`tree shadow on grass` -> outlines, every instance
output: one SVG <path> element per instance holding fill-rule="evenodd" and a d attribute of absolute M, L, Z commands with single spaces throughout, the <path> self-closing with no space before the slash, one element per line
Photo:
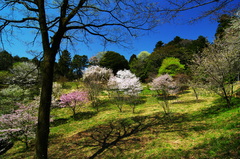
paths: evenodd
<path fill-rule="evenodd" d="M 178 93 L 180 95 L 191 93 L 192 92 L 188 89 L 186 90 L 184 90 Z"/>
<path fill-rule="evenodd" d="M 143 96 L 132 97 L 128 96 L 122 96 L 120 97 L 112 97 L 106 101 L 104 106 L 105 106 L 105 110 L 109 109 L 111 105 L 111 110 L 112 108 L 113 107 L 118 108 L 120 112 L 122 112 L 124 108 L 125 105 L 127 105 L 131 107 L 133 112 L 136 112 L 134 111 L 137 106 L 142 104 L 146 103 L 146 101 L 147 97 Z"/>
<path fill-rule="evenodd" d="M 56 119 L 50 123 L 50 127 L 56 127 L 60 125 L 65 124 L 68 122 L 68 119 L 64 118 L 59 118 L 61 119 Z"/>
<path fill-rule="evenodd" d="M 74 117 L 72 115 L 71 117 L 75 119 L 73 120 L 79 121 L 89 119 L 96 115 L 98 113 L 95 111 L 87 111 L 85 112 L 80 112 L 76 113 Z"/>
<path fill-rule="evenodd" d="M 186 101 L 175 101 L 171 103 L 173 104 L 194 104 L 199 103 L 206 102 L 206 100 L 190 100 Z"/>
<path fill-rule="evenodd" d="M 102 99 L 98 102 L 101 102 L 99 103 L 99 107 L 97 107 L 101 110 L 99 111 L 103 111 L 111 109 L 111 104 L 112 106 L 113 102 L 111 99 L 107 98 L 108 99 Z"/>
<path fill-rule="evenodd" d="M 219 98 L 214 101 L 213 102 L 211 106 L 205 109 L 203 109 L 196 114 L 192 114 L 194 115 L 190 116 L 190 119 L 189 120 L 199 119 L 210 118 L 212 117 L 220 114 L 227 111 L 238 108 L 240 105 L 239 106 L 240 100 L 240 99 L 234 98 L 233 101 L 233 106 L 229 108 L 227 107 L 225 101 L 221 98 Z"/>
<path fill-rule="evenodd" d="M 217 137 L 219 138 L 214 137 L 210 139 L 206 139 L 206 141 L 202 144 L 198 145 L 188 152 L 189 154 L 193 154 L 198 158 L 215 158 L 234 159 L 238 159 L 240 155 L 240 133 L 239 133 L 228 136 L 230 137 L 223 136 Z"/>
<path fill-rule="evenodd" d="M 69 119 L 73 119 L 77 121 L 79 121 L 92 118 L 93 116 L 97 114 L 97 112 L 95 111 L 87 111 L 85 112 L 79 112 L 74 115 L 76 116 L 72 116 L 69 118 L 62 118 L 56 119 L 50 123 L 51 127 L 57 127 L 57 126 L 65 124 L 69 122 Z"/>
<path fill-rule="evenodd" d="M 128 154 L 132 151 L 137 150 L 145 146 L 150 140 L 154 140 L 151 136 L 162 134 L 169 132 L 173 132 L 177 133 L 177 136 L 186 137 L 190 136 L 194 130 L 201 134 L 204 130 L 212 129 L 210 125 L 202 121 L 206 118 L 210 118 L 214 114 L 227 110 L 219 105 L 214 105 L 209 108 L 204 109 L 193 114 L 188 114 L 172 113 L 168 118 L 159 112 L 148 116 L 139 116 L 128 118 L 112 121 L 106 124 L 98 125 L 87 130 L 78 133 L 66 139 L 69 144 L 59 148 L 63 151 L 66 150 L 73 149 L 75 153 L 67 153 L 68 157 L 76 157 L 76 152 L 83 158 L 126 158 L 126 154 Z M 226 137 L 205 139 L 209 141 L 195 146 L 192 150 L 170 149 L 172 148 L 167 149 L 163 156 L 167 158 L 176 157 L 193 158 L 195 157 L 204 158 L 205 154 L 215 156 L 218 158 L 225 158 L 229 153 L 232 158 L 239 154 L 239 134 L 234 137 Z M 140 134 L 152 134 L 149 136 L 145 136 Z M 228 144 L 234 144 L 228 148 Z M 66 154 L 62 154 L 63 157 Z"/>
<path fill-rule="evenodd" d="M 128 118 L 115 121 L 112 121 L 106 124 L 99 125 L 95 127 L 89 129 L 83 132 L 81 132 L 77 134 L 73 137 L 73 144 L 79 146 L 82 152 L 83 151 L 91 149 L 91 155 L 87 157 L 87 156 L 84 157 L 88 158 L 92 158 L 99 157 L 99 155 L 101 159 L 102 154 L 104 154 L 104 158 L 109 155 L 111 155 L 109 157 L 115 156 L 117 152 L 122 154 L 126 150 L 130 150 L 133 145 L 133 143 L 139 142 L 140 139 L 136 138 L 136 134 L 145 130 L 154 125 L 160 124 L 158 119 L 154 117 L 142 116 L 138 116 L 136 117 Z M 106 151 L 106 150 L 110 150 L 111 151 Z M 104 153 L 107 152 L 106 154 Z"/>

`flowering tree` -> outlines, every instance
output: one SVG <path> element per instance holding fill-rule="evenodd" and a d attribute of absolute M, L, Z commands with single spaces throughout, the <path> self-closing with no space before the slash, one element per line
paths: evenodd
<path fill-rule="evenodd" d="M 32 104 L 26 105 L 19 104 L 19 108 L 11 113 L 12 114 L 5 114 L 0 116 L 0 138 L 3 138 L 14 141 L 20 141 L 24 143 L 27 149 L 28 147 L 29 149 L 29 140 L 33 138 L 34 138 L 35 134 L 37 119 L 37 106 L 39 106 L 35 103 L 30 103 Z"/>
<path fill-rule="evenodd" d="M 162 75 L 153 79 L 152 83 L 150 83 L 151 87 L 151 90 L 153 90 L 157 91 L 158 95 L 163 97 L 163 103 L 162 105 L 164 112 L 166 115 L 170 113 L 169 105 L 168 102 L 168 98 L 170 94 L 176 94 L 178 91 L 177 85 L 176 84 L 171 76 L 167 74 L 163 74 L 165 75 Z"/>
<path fill-rule="evenodd" d="M 138 94 L 141 92 L 142 88 L 141 84 L 138 77 L 136 77 L 136 75 L 132 73 L 128 70 L 121 70 L 117 72 L 116 76 L 112 76 L 109 80 L 108 85 L 110 89 L 116 92 L 117 96 L 116 98 L 121 101 L 122 100 L 124 100 L 122 92 L 125 94 L 130 96 L 133 101 L 136 101 L 136 98 L 138 98 Z M 136 102 L 133 102 L 133 105 L 131 105 L 133 112 L 134 112 L 136 106 Z M 118 106 L 118 107 L 121 112 L 122 110 L 122 105 L 121 103 L 116 105 Z"/>
<path fill-rule="evenodd" d="M 36 65 L 30 62 L 19 62 L 21 63 L 16 63 L 14 64 L 12 69 L 10 69 L 10 72 L 14 75 L 9 79 L 9 83 L 11 84 L 15 84 L 23 86 L 28 86 L 30 87 L 38 82 L 39 77 L 39 73 L 38 69 Z"/>
<path fill-rule="evenodd" d="M 206 89 L 212 91 L 217 94 L 226 101 L 228 107 L 232 107 L 232 97 L 234 93 L 234 81 L 238 79 L 240 67 L 239 62 L 240 64 L 240 44 L 239 46 L 240 40 L 240 18 L 236 18 L 232 19 L 231 26 L 225 30 L 225 35 L 220 39 L 216 39 L 215 43 L 204 49 L 200 55 L 195 57 L 193 61 L 193 65 L 191 65 L 191 69 L 195 77 L 204 85 Z"/>
<path fill-rule="evenodd" d="M 93 107 L 97 109 L 98 112 L 99 101 L 98 96 L 100 92 L 106 88 L 108 81 L 113 74 L 112 70 L 110 69 L 105 68 L 98 66 L 92 66 L 83 71 L 83 80 L 85 85 L 88 89 L 89 97 L 92 102 Z"/>
<path fill-rule="evenodd" d="M 67 107 L 71 108 L 71 109 L 73 113 L 73 117 L 75 118 L 76 112 L 77 105 L 78 106 L 82 105 L 88 101 L 88 96 L 87 92 L 83 91 L 74 91 L 74 92 L 66 94 L 63 94 L 60 98 L 61 101 L 60 104 L 61 107 Z"/>

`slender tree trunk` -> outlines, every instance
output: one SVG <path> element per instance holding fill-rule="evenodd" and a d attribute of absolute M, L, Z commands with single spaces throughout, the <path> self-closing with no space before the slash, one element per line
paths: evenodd
<path fill-rule="evenodd" d="M 231 99 L 232 94 L 230 95 L 228 95 L 225 87 L 223 85 L 222 87 L 223 97 L 226 101 L 228 109 L 229 108 L 232 106 Z"/>
<path fill-rule="evenodd" d="M 197 101 L 199 99 L 198 96 L 198 92 L 197 94 L 196 88 L 192 87 L 193 90 Z"/>
<path fill-rule="evenodd" d="M 38 122 L 36 136 L 36 144 L 35 146 L 36 150 L 36 154 L 35 158 L 40 159 L 47 159 L 48 157 L 48 140 L 49 134 L 50 116 L 51 96 L 52 92 L 53 74 L 54 67 L 55 55 L 51 52 L 50 48 L 48 52 L 44 52 L 44 56 L 42 76 L 42 86 L 40 102 L 39 110 L 38 115 Z"/>

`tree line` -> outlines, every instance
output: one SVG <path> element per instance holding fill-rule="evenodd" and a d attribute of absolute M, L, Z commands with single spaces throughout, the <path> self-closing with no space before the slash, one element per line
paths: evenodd
<path fill-rule="evenodd" d="M 208 47 L 210 44 L 206 37 L 200 36 L 195 40 L 184 39 L 178 36 L 177 36 L 172 40 L 165 44 L 161 41 L 158 41 L 155 46 L 152 53 L 148 53 L 147 51 L 143 51 L 138 54 L 133 54 L 128 61 L 124 56 L 119 53 L 113 51 L 99 52 L 97 55 L 90 58 L 86 55 L 80 55 L 76 54 L 71 58 L 71 53 L 67 50 L 60 51 L 60 58 L 55 62 L 54 73 L 54 77 L 55 81 L 70 80 L 78 79 L 82 77 L 83 70 L 89 66 L 93 65 L 97 65 L 108 68 L 112 69 L 115 75 L 117 71 L 125 69 L 130 69 L 136 76 L 140 78 L 141 82 L 149 82 L 155 77 L 159 74 L 159 69 L 161 65 L 165 65 L 161 67 L 165 69 L 160 71 L 167 71 L 167 69 L 171 69 L 173 71 L 177 71 L 178 74 L 182 73 L 190 75 L 189 67 L 187 66 L 191 65 L 193 57 L 196 55 L 200 55 L 204 48 Z M 25 57 L 12 56 L 11 54 L 4 50 L 0 52 L 0 71 L 8 71 L 12 67 L 14 63 L 19 62 L 33 62 L 37 66 L 41 64 L 41 60 L 34 58 L 31 60 Z M 226 15 L 222 15 L 218 22 L 219 24 L 215 35 L 216 39 L 223 37 L 224 33 L 224 29 L 230 26 L 230 21 L 231 17 Z M 175 62 L 170 59 L 168 58 L 175 58 Z M 169 60 L 171 61 L 169 64 Z M 181 67 L 182 69 L 178 68 Z"/>

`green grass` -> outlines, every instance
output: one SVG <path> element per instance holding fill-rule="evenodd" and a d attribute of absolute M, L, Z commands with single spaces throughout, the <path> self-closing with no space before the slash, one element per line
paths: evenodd
<path fill-rule="evenodd" d="M 115 158 L 123 159 L 154 158 L 159 159 L 186 158 L 202 158 L 237 159 L 240 155 L 240 98 L 234 98 L 233 100 L 236 105 L 230 108 L 226 108 L 221 100 L 216 96 L 207 94 L 207 92 L 202 92 L 198 102 L 191 91 L 186 91 L 170 101 L 170 106 L 171 112 L 170 116 L 164 116 L 162 109 L 150 90 L 144 89 L 141 95 L 143 101 L 136 108 L 136 113 L 133 114 L 129 105 L 125 104 L 123 107 L 123 112 L 119 112 L 118 108 L 108 98 L 106 94 L 102 94 L 102 104 L 99 112 L 89 106 L 84 107 L 79 109 L 76 119 L 72 119 L 72 113 L 68 108 L 60 109 L 53 109 L 51 113 L 54 117 L 54 121 L 51 125 L 51 129 L 49 143 L 49 158 L 53 159 L 68 158 L 66 159 L 84 158 L 88 158 L 101 149 L 101 145 L 105 142 L 111 145 L 95 157 L 98 158 L 110 159 Z M 13 148 L 3 155 L 0 158 L 12 159 L 23 158 L 32 158 L 34 154 L 34 144 L 28 151 L 24 151 L 22 143 L 16 143 Z"/>

